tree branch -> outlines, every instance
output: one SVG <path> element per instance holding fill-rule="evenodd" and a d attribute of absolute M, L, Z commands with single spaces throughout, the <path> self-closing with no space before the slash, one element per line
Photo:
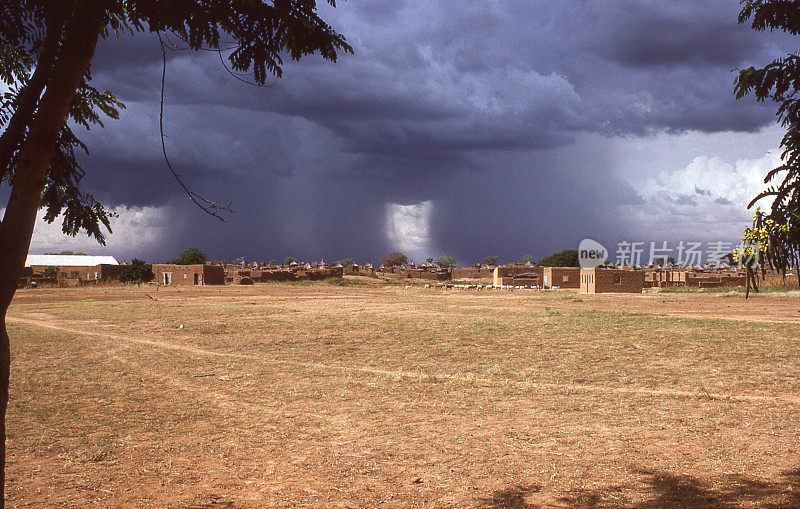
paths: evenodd
<path fill-rule="evenodd" d="M 5 130 L 0 138 L 0 168 L 2 172 L 10 171 L 13 155 L 24 139 L 26 127 L 30 125 L 40 97 L 53 72 L 53 66 L 63 31 L 62 17 L 54 15 L 47 25 L 45 36 L 33 75 L 23 87 L 18 98 L 18 105 Z"/>
<path fill-rule="evenodd" d="M 192 202 L 205 212 L 223 222 L 228 220 L 219 214 L 224 211 L 233 212 L 231 208 L 232 202 L 226 205 L 222 205 L 207 199 L 189 189 L 180 176 L 174 169 L 167 154 L 165 143 L 165 138 L 163 126 L 165 89 L 166 65 L 166 59 L 165 44 L 161 36 L 160 32 L 157 32 L 161 47 L 163 64 L 162 69 L 160 101 L 160 108 L 159 127 L 163 157 L 170 172 L 175 179 L 186 193 Z"/>

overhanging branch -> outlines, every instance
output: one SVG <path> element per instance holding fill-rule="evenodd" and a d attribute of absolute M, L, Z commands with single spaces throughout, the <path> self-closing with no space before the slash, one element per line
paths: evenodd
<path fill-rule="evenodd" d="M 166 70 L 166 59 L 165 44 L 161 36 L 160 32 L 157 32 L 161 47 L 163 64 L 162 69 L 160 100 L 160 108 L 159 127 L 163 157 L 170 172 L 175 179 L 186 193 L 192 202 L 205 212 L 223 222 L 228 220 L 219 214 L 225 212 L 233 212 L 231 207 L 232 203 L 225 205 L 209 200 L 189 189 L 180 176 L 174 169 L 166 151 L 165 138 L 163 126 Z"/>

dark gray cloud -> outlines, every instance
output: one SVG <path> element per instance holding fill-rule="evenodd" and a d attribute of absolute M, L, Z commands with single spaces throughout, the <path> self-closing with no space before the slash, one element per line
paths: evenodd
<path fill-rule="evenodd" d="M 587 40 L 587 48 L 593 48 L 599 56 L 641 69 L 657 67 L 691 66 L 701 73 L 708 67 L 730 67 L 748 59 L 766 49 L 765 39 L 745 25 L 733 24 L 738 8 L 736 2 L 724 1 L 687 2 L 664 1 L 656 2 L 627 1 L 617 2 L 599 2 L 593 5 L 592 13 L 597 16 L 593 35 L 602 34 L 598 41 Z"/>
<path fill-rule="evenodd" d="M 314 57 L 286 64 L 284 78 L 263 89 L 244 85 L 229 77 L 215 53 L 169 52 L 165 118 L 168 149 L 177 169 L 193 189 L 218 201 L 232 201 L 237 212 L 230 224 L 218 224 L 185 206 L 185 199 L 164 168 L 157 129 L 162 61 L 157 39 L 147 33 L 102 41 L 93 64 L 96 85 L 112 90 L 129 105 L 121 120 L 88 134 L 87 189 L 112 204 L 161 205 L 177 208 L 170 244 L 189 243 L 192 238 L 215 238 L 213 251 L 218 257 L 280 255 L 377 257 L 386 250 L 385 213 L 387 203 L 412 204 L 432 200 L 431 249 L 450 251 L 466 261 L 494 252 L 507 257 L 567 248 L 591 231 L 613 238 L 615 208 L 621 203 L 636 205 L 638 192 L 613 175 L 614 162 L 603 157 L 604 146 L 579 142 L 586 135 L 642 137 L 654 132 L 725 131 L 753 132 L 774 120 L 771 106 L 732 99 L 733 67 L 765 62 L 784 51 L 788 42 L 780 35 L 758 34 L 736 24 L 737 3 L 720 0 L 700 2 L 609 0 L 598 1 L 560 0 L 545 3 L 448 0 L 439 2 L 373 0 L 347 2 L 322 12 L 353 44 L 356 55 L 343 55 L 335 65 Z"/>

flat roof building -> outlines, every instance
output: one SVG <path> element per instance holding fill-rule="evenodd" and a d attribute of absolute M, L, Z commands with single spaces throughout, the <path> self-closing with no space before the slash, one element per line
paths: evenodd
<path fill-rule="evenodd" d="M 180 286 L 221 285 L 225 285 L 225 269 L 221 266 L 206 264 L 183 265 L 171 264 L 152 264 L 152 271 L 155 277 L 155 281 L 160 285 L 169 286 L 173 285 Z"/>
<path fill-rule="evenodd" d="M 643 270 L 634 270 L 607 268 L 580 269 L 580 292 L 593 294 L 598 293 L 642 293 L 645 283 L 645 274 Z"/>

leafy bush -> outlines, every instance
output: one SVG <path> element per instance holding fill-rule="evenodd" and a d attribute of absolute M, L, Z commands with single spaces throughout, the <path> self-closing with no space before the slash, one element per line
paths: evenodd
<path fill-rule="evenodd" d="M 120 274 L 120 281 L 124 283 L 138 283 L 151 281 L 154 277 L 152 270 L 152 266 L 139 259 L 134 258 L 129 265 L 125 266 L 125 267 Z"/>
<path fill-rule="evenodd" d="M 49 266 L 44 269 L 43 274 L 43 278 L 49 280 L 56 280 L 58 277 L 59 272 L 59 268 L 57 267 Z"/>

